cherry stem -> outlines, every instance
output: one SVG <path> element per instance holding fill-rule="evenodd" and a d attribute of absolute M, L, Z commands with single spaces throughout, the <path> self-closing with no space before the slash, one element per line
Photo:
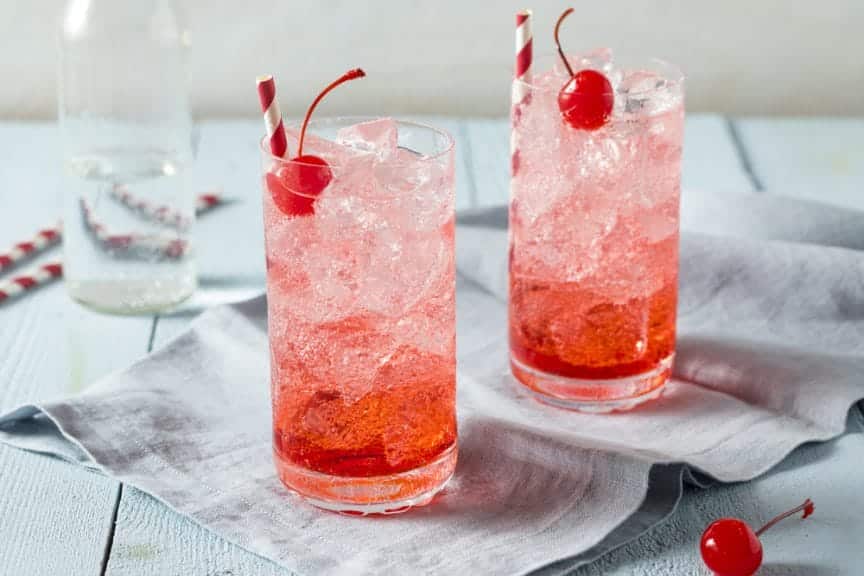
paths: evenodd
<path fill-rule="evenodd" d="M 571 14 L 574 10 L 572 7 L 565 10 L 559 17 L 556 23 L 554 31 L 554 38 L 558 52 L 570 76 L 573 77 L 574 73 L 568 61 L 559 41 L 559 30 L 561 25 L 565 18 Z"/>
<path fill-rule="evenodd" d="M 347 72 L 327 86 L 314 100 L 308 109 L 302 125 L 298 148 L 298 157 L 302 156 L 305 137 L 308 123 L 314 110 L 320 101 L 331 91 L 338 86 L 348 81 L 359 78 L 365 77 L 365 73 L 362 69 L 358 68 Z"/>
<path fill-rule="evenodd" d="M 802 519 L 806 518 L 812 514 L 815 508 L 813 502 L 808 498 L 802 504 L 795 508 L 777 516 L 772 519 L 755 533 L 757 537 L 781 521 L 800 512 L 803 512 Z"/>

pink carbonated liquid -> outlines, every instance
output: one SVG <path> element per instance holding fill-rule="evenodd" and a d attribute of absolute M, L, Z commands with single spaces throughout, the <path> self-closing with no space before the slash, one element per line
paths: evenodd
<path fill-rule="evenodd" d="M 264 199 L 275 455 L 283 482 L 301 493 L 321 500 L 349 500 L 356 504 L 397 501 L 440 486 L 452 472 L 455 461 L 455 364 L 454 181 L 452 151 L 432 160 L 403 149 L 374 150 L 376 143 L 355 148 L 307 136 L 307 152 L 324 157 L 333 168 L 334 179 L 315 201 L 314 214 L 298 217 L 285 215 L 274 202 L 265 178 Z M 450 459 L 425 474 L 401 475 L 424 467 L 445 457 Z M 384 487 L 378 486 L 382 478 L 391 478 Z M 336 490 L 332 479 L 343 478 Z"/>
<path fill-rule="evenodd" d="M 560 67 L 536 75 L 530 98 L 520 106 L 513 118 L 518 152 L 515 156 L 511 206 L 510 305 L 510 339 L 514 373 L 526 385 L 549 395 L 599 402 L 620 397 L 623 388 L 591 385 L 651 373 L 655 376 L 625 387 L 625 395 L 639 396 L 664 383 L 668 377 L 674 350 L 677 290 L 680 168 L 684 118 L 682 85 L 659 74 L 636 70 L 615 70 L 607 55 L 585 60 L 573 56 L 571 62 L 604 71 L 615 88 L 615 107 L 608 123 L 596 131 L 576 130 L 562 119 L 556 95 L 567 79 Z"/>

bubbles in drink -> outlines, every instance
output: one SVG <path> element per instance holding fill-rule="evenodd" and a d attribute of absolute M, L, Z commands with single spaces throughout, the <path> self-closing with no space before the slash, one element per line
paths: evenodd
<path fill-rule="evenodd" d="M 322 473 L 350 475 L 390 474 L 422 466 L 455 442 L 455 291 L 453 247 L 453 172 L 451 155 L 432 158 L 403 144 L 395 121 L 383 119 L 341 128 L 335 142 L 307 133 L 304 153 L 320 154 L 332 168 L 335 179 L 315 198 L 314 215 L 287 218 L 274 204 L 265 186 L 264 198 L 268 264 L 268 296 L 274 389 L 279 390 L 274 406 L 281 457 Z M 289 148 L 297 135 L 289 129 Z"/>
<path fill-rule="evenodd" d="M 578 129 L 563 121 L 557 95 L 570 76 L 558 62 L 550 71 L 536 71 L 530 98 L 521 106 L 519 122 L 514 126 L 520 159 L 519 169 L 512 182 L 510 297 L 511 341 L 512 357 L 532 370 L 560 377 L 590 381 L 633 376 L 653 370 L 669 359 L 674 347 L 681 143 L 683 135 L 683 98 L 680 80 L 650 68 L 629 68 L 619 65 L 609 50 L 598 50 L 587 55 L 568 57 L 575 72 L 587 68 L 601 71 L 611 82 L 615 95 L 611 118 L 595 130 Z"/>

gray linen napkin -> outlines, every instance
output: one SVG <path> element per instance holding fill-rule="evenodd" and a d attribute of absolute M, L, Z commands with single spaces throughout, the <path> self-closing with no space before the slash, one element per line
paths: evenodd
<path fill-rule="evenodd" d="M 675 377 L 663 399 L 638 411 L 619 415 L 586 415 L 560 411 L 535 403 L 508 375 L 506 352 L 506 210 L 498 208 L 462 215 L 459 226 L 458 271 L 460 460 L 454 480 L 432 506 L 385 519 L 349 518 L 317 511 L 282 489 L 271 465 L 264 298 L 207 312 L 170 345 L 122 372 L 106 378 L 78 396 L 16 410 L 0 420 L 0 440 L 94 466 L 153 495 L 226 538 L 302 574 L 468 573 L 473 574 L 562 574 L 635 537 L 673 511 L 691 469 L 726 481 L 750 479 L 765 472 L 802 442 L 827 439 L 842 432 L 849 406 L 864 395 L 864 255 L 858 252 L 864 216 L 832 208 L 764 197 L 699 198 L 695 192 L 684 197 L 684 224 L 725 236 L 685 234 L 683 238 L 679 340 Z M 771 215 L 763 222 L 751 215 Z"/>

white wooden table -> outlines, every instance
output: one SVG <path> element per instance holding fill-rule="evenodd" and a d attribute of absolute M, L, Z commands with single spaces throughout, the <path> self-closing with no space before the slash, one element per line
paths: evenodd
<path fill-rule="evenodd" d="M 23 452 L 0 445 L 0 575 L 171 575 L 194 576 L 285 575 L 286 571 L 226 542 L 130 486 L 47 457 Z M 860 463 L 864 458 L 864 415 L 853 411 L 849 434 L 831 444 L 802 448 L 775 472 L 750 483 L 703 491 L 688 490 L 678 514 L 664 525 L 576 574 L 582 575 L 703 574 L 696 548 L 702 528 L 719 515 L 737 515 L 757 522 L 810 496 L 817 502 L 818 514 L 806 523 L 792 523 L 766 539 L 766 574 L 813 575 L 860 574 L 864 563 L 864 496 Z M 864 119 L 728 119 L 717 116 L 693 116 L 688 118 L 683 171 L 683 186 L 726 192 L 779 193 L 864 209 Z M 94 314 L 71 303 L 58 283 L 0 308 L 0 412 L 26 401 L 77 392 L 107 372 L 124 367 L 181 331 L 195 311 L 170 316 L 119 318 Z M 203 218 L 199 230 L 202 279 L 201 305 L 248 294 L 263 288 L 264 270 L 257 143 L 261 130 L 260 121 L 202 123 L 199 159 L 191 176 L 196 189 L 219 188 L 243 201 Z M 0 124 L 0 248 L 26 237 L 39 227 L 53 223 L 59 216 L 58 138 L 53 124 Z M 452 131 L 458 145 L 458 208 L 506 202 L 508 129 L 506 120 L 428 119 Z M 836 530 L 838 526 L 857 526 L 859 530 Z"/>

